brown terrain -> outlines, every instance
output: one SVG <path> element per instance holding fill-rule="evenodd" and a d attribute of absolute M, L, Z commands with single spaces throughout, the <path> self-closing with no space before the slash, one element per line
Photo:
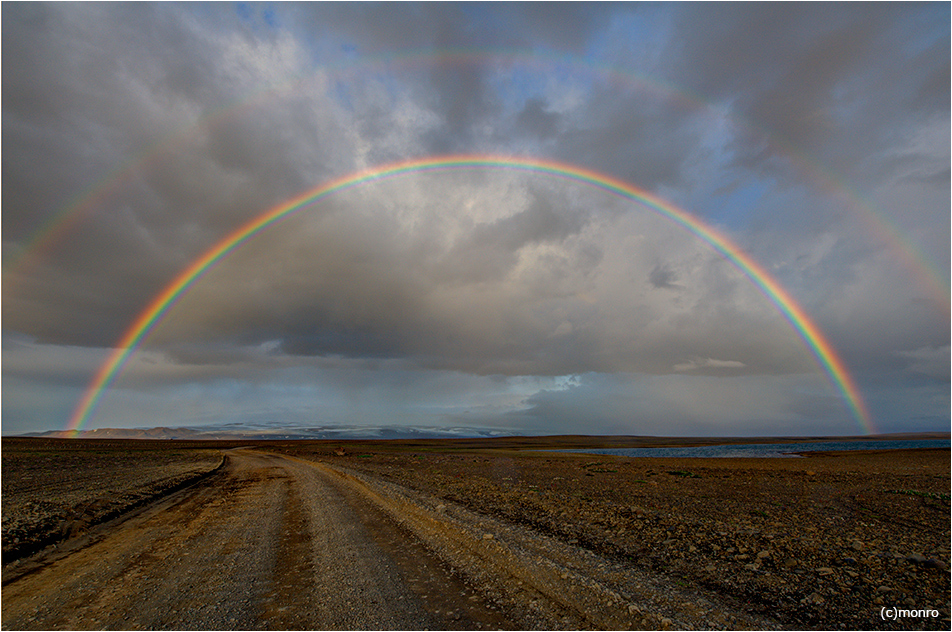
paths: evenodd
<path fill-rule="evenodd" d="M 950 458 L 949 449 L 819 453 L 788 459 L 713 459 L 625 458 L 534 451 L 557 448 L 658 444 L 646 438 L 545 438 L 368 442 L 256 442 L 110 441 L 3 438 L 2 449 L 3 570 L 2 629 L 949 629 Z M 929 614 L 884 620 L 884 607 Z"/>

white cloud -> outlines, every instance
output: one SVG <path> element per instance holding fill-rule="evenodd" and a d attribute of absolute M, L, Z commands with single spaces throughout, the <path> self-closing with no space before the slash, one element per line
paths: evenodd
<path fill-rule="evenodd" d="M 721 360 L 709 358 L 696 358 L 684 363 L 674 365 L 673 370 L 679 372 L 693 371 L 699 369 L 707 369 L 705 368 L 716 369 L 722 368 L 735 369 L 743 368 L 747 365 L 741 362 L 733 360 Z"/>

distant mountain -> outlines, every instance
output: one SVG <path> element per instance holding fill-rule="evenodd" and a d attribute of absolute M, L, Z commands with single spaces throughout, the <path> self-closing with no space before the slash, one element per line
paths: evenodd
<path fill-rule="evenodd" d="M 464 438 L 526 437 L 526 433 L 511 429 L 485 428 L 459 426 L 435 427 L 412 427 L 390 426 L 362 427 L 325 426 L 309 427 L 289 427 L 276 425 L 235 423 L 215 425 L 172 428 L 168 427 L 140 428 L 104 428 L 81 431 L 76 437 L 69 431 L 53 431 L 29 433 L 14 436 L 49 438 L 188 440 L 388 440 Z M 671 445 L 711 445 L 731 443 L 806 441 L 847 441 L 949 439 L 950 432 L 904 432 L 873 435 L 841 436 L 734 437 L 669 437 Z M 628 445 L 635 436 L 616 436 Z M 659 437 L 639 437 L 656 444 Z M 609 441 L 610 437 L 604 437 L 602 443 Z"/>
<path fill-rule="evenodd" d="M 236 424 L 225 426 L 189 427 L 172 428 L 166 427 L 144 428 L 104 428 L 81 431 L 77 434 L 67 431 L 50 431 L 24 434 L 19 436 L 50 438 L 187 440 L 304 440 L 415 439 L 462 438 L 478 438 L 522 435 L 514 430 L 459 427 L 330 427 L 292 428 L 270 427 L 244 427 Z"/>

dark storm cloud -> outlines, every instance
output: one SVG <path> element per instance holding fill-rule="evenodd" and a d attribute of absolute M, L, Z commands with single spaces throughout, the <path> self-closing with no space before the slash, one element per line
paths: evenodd
<path fill-rule="evenodd" d="M 814 154 L 846 171 L 875 151 L 882 151 L 902 130 L 932 114 L 937 107 L 947 110 L 949 101 L 948 56 L 935 54 L 949 49 L 949 33 L 937 37 L 921 30 L 924 20 L 948 21 L 948 7 L 937 4 L 911 12 L 900 4 L 884 3 L 800 5 L 763 4 L 702 4 L 680 9 L 680 27 L 694 34 L 671 49 L 679 61 L 672 69 L 678 80 L 711 99 L 731 98 L 740 117 L 748 118 L 781 144 Z M 745 165 L 755 166 L 760 144 L 770 137 L 752 137 L 757 144 L 744 147 Z"/>
<path fill-rule="evenodd" d="M 343 134 L 317 132 L 325 124 L 312 99 L 281 100 L 266 116 L 252 108 L 196 127 L 196 121 L 236 98 L 264 89 L 276 70 L 286 74 L 295 71 L 295 48 L 287 43 L 255 40 L 240 32 L 227 35 L 205 29 L 193 16 L 155 5 L 92 7 L 65 4 L 50 12 L 45 6 L 23 5 L 18 9 L 5 7 L 4 58 L 24 62 L 3 73 L 4 104 L 4 144 L 17 159 L 4 161 L 4 243 L 15 247 L 89 189 L 105 192 L 44 264 L 60 268 L 35 284 L 23 279 L 24 291 L 4 303 L 6 325 L 30 330 L 46 340 L 77 344 L 106 344 L 180 268 L 241 221 L 328 177 L 330 170 L 318 160 L 299 159 L 302 150 L 336 153 Z M 122 179 L 108 175 L 118 162 Z"/>
<path fill-rule="evenodd" d="M 658 264 L 653 267 L 650 272 L 648 278 L 650 284 L 654 287 L 660 289 L 679 289 L 681 286 L 676 283 L 677 279 L 677 273 L 668 266 L 663 264 Z"/>
<path fill-rule="evenodd" d="M 591 35 L 610 21 L 611 13 L 605 6 L 575 3 L 523 3 L 491 5 L 440 3 L 364 5 L 359 3 L 305 5 L 294 8 L 300 17 L 303 29 L 325 33 L 341 40 L 347 48 L 368 55 L 432 52 L 435 58 L 440 54 L 471 53 L 487 55 L 487 63 L 438 63 L 426 72 L 426 80 L 416 95 L 441 117 L 444 125 L 425 136 L 426 148 L 433 153 L 468 151 L 481 142 L 474 127 L 495 125 L 488 117 L 504 114 L 496 95 L 487 83 L 495 53 L 505 59 L 507 51 L 532 49 L 538 47 L 566 50 L 582 55 Z M 530 107 L 522 122 L 535 132 L 548 132 L 554 115 L 538 116 Z"/>
<path fill-rule="evenodd" d="M 489 5 L 472 3 L 386 3 L 374 5 L 363 3 L 299 3 L 292 8 L 302 30 L 337 33 L 346 38 L 351 47 L 364 54 L 381 52 L 389 55 L 434 48 L 487 50 L 539 46 L 557 48 L 581 55 L 594 33 L 610 23 L 613 8 L 588 3 L 538 3 L 531 2 Z M 630 10 L 630 6 L 616 3 L 613 10 Z"/>
<path fill-rule="evenodd" d="M 544 101 L 535 97 L 528 100 L 522 111 L 518 114 L 516 122 L 518 126 L 543 139 L 551 138 L 558 130 L 560 117 L 558 113 L 547 110 Z"/>

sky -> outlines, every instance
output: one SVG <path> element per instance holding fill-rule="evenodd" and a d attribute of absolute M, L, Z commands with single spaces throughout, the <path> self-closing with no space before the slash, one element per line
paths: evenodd
<path fill-rule="evenodd" d="M 611 434 L 687 436 L 824 435 L 950 430 L 950 8 L 948 3 L 421 3 L 2 3 L 2 432 L 8 434 L 65 429 L 138 318 L 182 273 L 241 226 L 319 187 L 388 165 L 458 155 L 492 157 L 493 164 L 402 172 L 335 191 L 251 236 L 189 285 L 127 356 L 81 421 L 83 429 L 198 425 L 463 427 L 524 434 Z M 724 238 L 759 274 L 727 257 L 711 241 L 649 204 L 587 182 L 511 165 L 519 161 L 622 183 Z M 855 415 L 836 377 L 850 381 L 869 418 Z M 843 373 L 832 375 L 815 352 L 822 339 Z M 768 296 L 758 278 L 783 289 L 786 307 Z M 820 338 L 804 338 L 792 313 L 802 314 Z"/>

